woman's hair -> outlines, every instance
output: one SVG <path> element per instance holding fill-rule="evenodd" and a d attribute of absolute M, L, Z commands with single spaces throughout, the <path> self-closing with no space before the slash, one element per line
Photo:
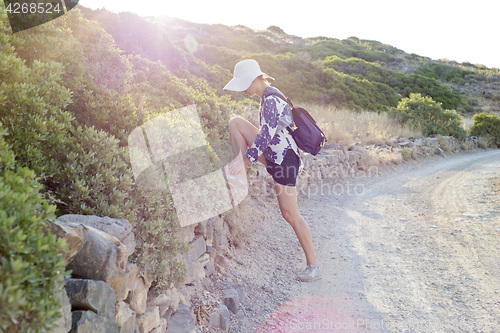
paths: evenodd
<path fill-rule="evenodd" d="M 263 80 L 266 84 L 270 86 L 271 84 L 272 83 L 268 80 L 272 78 L 268 76 L 269 75 L 264 74 L 257 77 L 257 79 L 259 79 Z"/>

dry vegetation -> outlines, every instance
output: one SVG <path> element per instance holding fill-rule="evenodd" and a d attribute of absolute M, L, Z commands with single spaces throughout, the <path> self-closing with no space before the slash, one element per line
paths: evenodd
<path fill-rule="evenodd" d="M 382 113 L 363 111 L 359 112 L 327 106 L 315 105 L 306 105 L 305 107 L 316 120 L 327 136 L 329 142 L 334 142 L 340 145 L 351 145 L 358 142 L 366 144 L 382 144 L 392 137 L 419 137 L 423 136 L 421 130 L 413 128 L 397 122 L 390 117 L 388 113 L 380 112 Z"/>
<path fill-rule="evenodd" d="M 346 109 L 340 109 L 332 106 L 311 104 L 301 104 L 300 106 L 306 109 L 312 115 L 326 135 L 329 143 L 335 143 L 341 146 L 345 145 L 349 146 L 359 142 L 370 145 L 373 144 L 383 144 L 392 137 L 423 137 L 422 131 L 397 122 L 390 117 L 388 113 L 382 112 L 355 111 Z M 237 114 L 248 120 L 258 127 L 258 106 L 251 104 L 246 104 L 233 111 Z"/>

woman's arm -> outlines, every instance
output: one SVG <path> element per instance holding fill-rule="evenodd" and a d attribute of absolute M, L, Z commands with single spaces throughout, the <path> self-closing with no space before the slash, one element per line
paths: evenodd
<path fill-rule="evenodd" d="M 260 130 L 255 139 L 251 147 L 246 151 L 245 155 L 248 159 L 254 163 L 258 162 L 259 157 L 269 145 L 272 139 L 276 133 L 278 128 L 279 113 L 277 106 L 277 97 L 273 96 L 269 96 L 264 100 L 262 112 L 262 121 Z"/>

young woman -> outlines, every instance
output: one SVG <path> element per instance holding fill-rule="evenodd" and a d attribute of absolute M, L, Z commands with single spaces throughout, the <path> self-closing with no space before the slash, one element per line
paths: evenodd
<path fill-rule="evenodd" d="M 258 63 L 251 58 L 237 63 L 234 69 L 234 78 L 223 88 L 226 90 L 243 92 L 249 96 L 257 96 L 261 99 L 260 110 L 260 129 L 241 117 L 235 117 L 230 120 L 229 125 L 230 139 L 234 155 L 238 157 L 229 167 L 230 172 L 246 182 L 247 162 L 255 163 L 259 161 L 265 165 L 268 172 L 273 178 L 280 209 L 283 217 L 292 227 L 296 234 L 306 256 L 307 266 L 296 278 L 301 281 L 312 281 L 320 278 L 320 270 L 316 263 L 316 261 L 311 232 L 308 225 L 299 212 L 297 200 L 296 180 L 301 164 L 298 148 L 295 142 L 286 127 L 292 125 L 292 114 L 289 105 L 277 96 L 268 95 L 273 92 L 282 94 L 279 90 L 271 86 L 268 80 L 273 78 L 262 72 Z"/>

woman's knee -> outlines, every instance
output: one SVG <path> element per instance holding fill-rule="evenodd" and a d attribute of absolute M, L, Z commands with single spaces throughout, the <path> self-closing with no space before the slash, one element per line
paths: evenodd
<path fill-rule="evenodd" d="M 283 218 L 288 222 L 293 225 L 295 222 L 298 216 L 298 214 L 297 213 L 290 210 L 284 209 L 282 209 L 281 212 Z"/>
<path fill-rule="evenodd" d="M 240 127 L 240 125 L 244 119 L 243 118 L 239 116 L 236 116 L 230 119 L 228 125 L 230 133 L 233 132 L 238 131 Z"/>

